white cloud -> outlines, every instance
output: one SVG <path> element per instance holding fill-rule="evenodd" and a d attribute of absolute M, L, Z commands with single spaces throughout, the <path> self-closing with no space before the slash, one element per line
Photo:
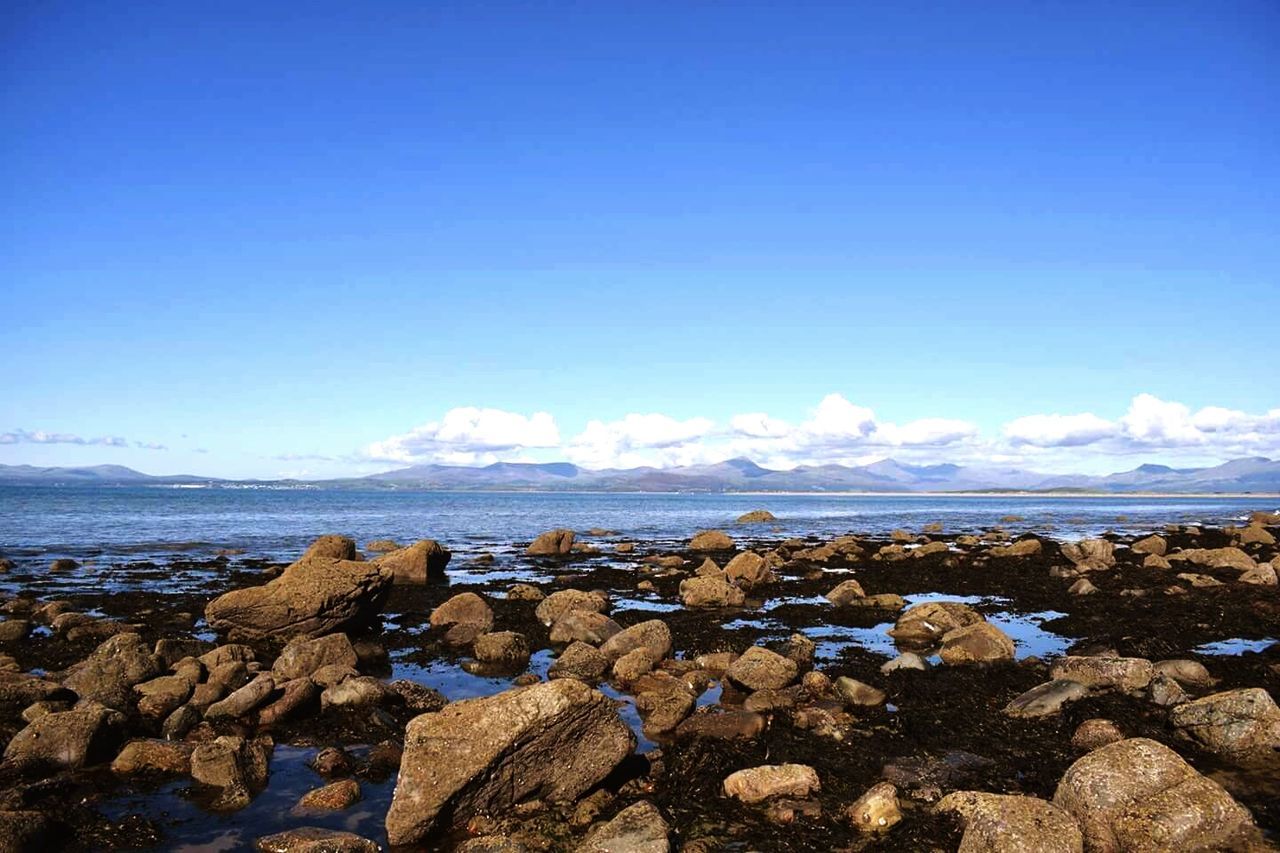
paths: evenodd
<path fill-rule="evenodd" d="M 538 412 L 528 416 L 491 408 L 462 407 L 449 410 L 441 420 L 422 425 L 406 433 L 372 443 L 365 448 L 364 455 L 372 459 L 407 463 L 424 462 L 439 462 L 449 464 L 472 464 L 492 462 L 519 453 L 528 448 L 551 448 L 560 445 L 560 434 L 553 417 L 545 412 Z"/>
<path fill-rule="evenodd" d="M 785 420 L 773 418 L 763 413 L 748 413 L 734 416 L 729 423 L 734 433 L 745 436 L 757 438 L 778 438 L 788 435 L 794 427 Z"/>
<path fill-rule="evenodd" d="M 64 444 L 86 446 L 101 446 L 121 448 L 133 447 L 151 450 L 167 450 L 164 445 L 153 442 L 129 441 L 123 437 L 111 436 L 86 437 L 73 434 L 18 429 L 13 431 L 0 434 L 0 444 L 8 445 L 19 444 Z"/>
<path fill-rule="evenodd" d="M 592 419 L 583 432 L 573 438 L 563 450 L 569 460 L 586 467 L 634 467 L 653 464 L 659 465 L 688 464 L 703 460 L 705 449 L 701 442 L 713 432 L 714 422 L 701 416 L 681 421 L 655 412 L 651 414 L 628 414 L 623 419 L 606 422 Z"/>
<path fill-rule="evenodd" d="M 1164 401 L 1152 395 L 1143 393 L 1134 398 L 1127 413 L 1119 421 L 1125 437 L 1141 444 L 1161 446 L 1185 446 L 1205 443 L 1204 435 L 1193 423 L 1190 411 L 1184 404 Z"/>
<path fill-rule="evenodd" d="M 1030 445 L 1038 447 L 1076 447 L 1091 444 L 1118 433 L 1118 427 L 1114 423 L 1090 413 L 1073 415 L 1045 414 L 1021 417 L 1005 425 L 1003 435 L 1014 445 Z"/>

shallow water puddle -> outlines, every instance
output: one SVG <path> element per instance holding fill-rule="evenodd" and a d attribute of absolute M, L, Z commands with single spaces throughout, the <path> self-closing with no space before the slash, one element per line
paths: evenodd
<path fill-rule="evenodd" d="M 1279 641 L 1275 638 L 1253 639 L 1234 638 L 1204 644 L 1194 649 L 1195 653 L 1208 655 L 1229 656 L 1236 656 L 1248 653 L 1260 653 Z"/>

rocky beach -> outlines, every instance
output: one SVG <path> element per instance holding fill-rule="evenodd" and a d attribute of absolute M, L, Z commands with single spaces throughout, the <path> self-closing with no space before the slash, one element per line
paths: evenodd
<path fill-rule="evenodd" d="M 1068 541 L 1010 518 L 987 530 L 954 530 L 943 524 L 829 536 L 788 537 L 762 509 L 674 541 L 562 528 L 485 552 L 434 541 L 367 541 L 327 535 L 287 562 L 246 551 L 94 565 L 24 555 L 3 560 L 6 585 L 0 625 L 0 850 L 251 849 L 278 851 L 1048 850 L 1055 851 L 1270 850 L 1280 841 L 1280 544 L 1280 516 L 1262 510 L 1231 526 L 1187 523 Z M 129 575 L 129 585 L 64 584 L 90 570 Z"/>

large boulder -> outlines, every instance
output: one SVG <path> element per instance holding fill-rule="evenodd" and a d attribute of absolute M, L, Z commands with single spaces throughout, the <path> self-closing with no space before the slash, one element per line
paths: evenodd
<path fill-rule="evenodd" d="M 411 546 L 391 551 L 373 561 L 380 566 L 390 571 L 395 583 L 425 583 L 429 578 L 443 576 L 446 568 L 452 556 L 451 552 L 434 540 L 422 540 Z"/>
<path fill-rule="evenodd" d="M 731 681 L 749 690 L 780 689 L 790 684 L 798 677 L 799 669 L 795 661 L 761 646 L 754 646 L 746 651 L 731 664 L 726 672 L 726 677 Z"/>
<path fill-rule="evenodd" d="M 554 592 L 541 600 L 535 610 L 535 617 L 545 625 L 551 626 L 569 612 L 579 610 L 600 613 L 608 608 L 608 598 L 604 594 L 574 589 L 566 589 Z"/>
<path fill-rule="evenodd" d="M 1280 750 L 1280 710 L 1265 688 L 1244 688 L 1217 693 L 1179 705 L 1170 711 L 1170 722 L 1181 735 L 1213 753 L 1232 759 L 1243 759 L 1272 755 Z"/>
<path fill-rule="evenodd" d="M 526 550 L 526 554 L 530 556 L 565 556 L 571 553 L 575 539 L 575 534 L 572 530 L 564 529 L 557 529 L 543 533 L 536 537 Z"/>
<path fill-rule="evenodd" d="M 600 650 L 611 662 L 615 662 L 624 655 L 639 648 L 646 648 L 655 662 L 660 661 L 670 654 L 672 647 L 672 638 L 668 626 L 659 619 L 645 621 L 625 629 L 611 637 L 600 646 Z"/>
<path fill-rule="evenodd" d="M 910 648 L 926 648 L 936 645 L 947 632 L 984 621 L 983 617 L 970 606 L 957 602 L 926 602 L 909 608 L 901 614 L 894 627 L 888 632 L 899 646 Z"/>
<path fill-rule="evenodd" d="M 705 530 L 697 533 L 690 541 L 689 546 L 692 551 L 728 551 L 735 549 L 735 544 L 731 537 L 722 531 L 716 530 Z"/>
<path fill-rule="evenodd" d="M 994 625 L 984 621 L 952 630 L 943 635 L 939 653 L 944 663 L 950 665 L 983 664 L 1012 661 L 1015 656 L 1015 646 L 1011 638 Z"/>
<path fill-rule="evenodd" d="M 745 513 L 737 518 L 737 523 L 743 524 L 752 523 L 763 523 L 777 521 L 776 516 L 767 510 L 761 509 L 757 509 Z"/>
<path fill-rule="evenodd" d="M 749 551 L 738 554 L 724 568 L 725 579 L 746 589 L 750 589 L 772 581 L 772 574 L 766 560 L 758 554 Z"/>
<path fill-rule="evenodd" d="M 445 631 L 444 638 L 449 645 L 467 645 L 473 642 L 477 637 L 490 631 L 495 623 L 492 610 L 482 597 L 472 592 L 463 592 L 452 597 L 433 610 L 429 618 L 431 627 Z"/>
<path fill-rule="evenodd" d="M 553 644 L 567 644 L 577 641 L 598 645 L 604 642 L 621 631 L 621 626 L 604 614 L 588 610 L 571 610 L 555 621 L 548 636 Z"/>
<path fill-rule="evenodd" d="M 298 562 L 314 559 L 328 559 L 354 561 L 362 560 L 354 539 L 338 535 L 331 534 L 320 537 L 311 544 L 300 558 Z"/>
<path fill-rule="evenodd" d="M 118 710 L 126 710 L 134 700 L 133 686 L 160 675 L 160 666 L 150 648 L 137 633 L 120 633 L 106 640 L 84 661 L 72 667 L 63 681 L 64 686 L 72 690 L 82 699 L 92 700 Z"/>
<path fill-rule="evenodd" d="M 1134 542 L 1131 546 L 1131 550 L 1136 553 L 1146 555 L 1153 555 L 1163 557 L 1167 551 L 1167 542 L 1164 537 L 1154 534 Z"/>
<path fill-rule="evenodd" d="M 4 760 L 23 766 L 60 770 L 75 769 L 112 760 L 123 738 L 123 720 L 118 713 L 100 707 L 49 713 L 37 718 L 14 736 L 4 752 Z"/>
<path fill-rule="evenodd" d="M 1229 841 L 1251 830 L 1251 814 L 1216 783 L 1198 773 L 1172 750 L 1156 741 L 1134 737 L 1095 749 L 1073 763 L 1060 780 L 1053 802 L 1076 819 L 1084 835 L 1086 851 L 1131 851 L 1135 853 L 1178 850 L 1216 850 L 1230 848 Z"/>
<path fill-rule="evenodd" d="M 378 564 L 314 554 L 320 544 L 331 538 L 326 537 L 315 544 L 302 559 L 287 568 L 280 576 L 264 585 L 234 590 L 211 601 L 204 612 L 207 621 L 212 630 L 246 640 L 300 636 L 320 636 L 328 633 L 353 631 L 371 623 L 381 611 L 392 585 L 392 573 Z M 322 550 L 325 554 L 339 549 L 330 542 Z"/>
<path fill-rule="evenodd" d="M 348 636 L 339 633 L 313 639 L 304 637 L 290 641 L 273 664 L 272 671 L 282 681 L 310 676 L 323 666 L 336 665 L 355 668 L 360 660 Z"/>
<path fill-rule="evenodd" d="M 1004 795 L 973 791 L 958 791 L 943 797 L 936 806 L 936 811 L 957 815 L 965 831 L 956 853 L 1023 853 L 1030 850 L 1039 853 L 1082 853 L 1084 848 L 1082 835 L 1076 820 L 1068 813 L 1044 800 L 1028 796 Z"/>
<path fill-rule="evenodd" d="M 713 576 L 704 576 L 686 579 L 681 582 L 679 589 L 683 604 L 687 607 L 696 608 L 713 608 L 742 605 L 745 600 L 745 593 L 735 585 L 721 577 Z"/>
<path fill-rule="evenodd" d="M 1087 571 L 1107 569 L 1115 566 L 1114 544 L 1107 540 L 1101 539 L 1085 539 L 1078 542 L 1064 544 L 1061 548 L 1062 554 L 1074 564 L 1080 571 Z"/>
<path fill-rule="evenodd" d="M 421 844 L 432 832 L 463 824 L 476 814 L 501 814 L 519 802 L 537 799 L 552 803 L 571 802 L 605 778 L 635 747 L 635 738 L 607 697 L 575 679 L 562 679 L 450 704 L 438 712 L 419 716 L 408 724 L 399 775 L 386 823 L 388 841 L 393 845 Z"/>

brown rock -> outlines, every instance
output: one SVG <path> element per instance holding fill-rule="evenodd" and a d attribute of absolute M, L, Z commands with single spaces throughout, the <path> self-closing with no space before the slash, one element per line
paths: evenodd
<path fill-rule="evenodd" d="M 601 645 L 600 649 L 610 661 L 615 661 L 623 655 L 637 648 L 645 648 L 650 651 L 655 661 L 659 661 L 667 657 L 671 652 L 672 642 L 670 631 L 666 624 L 660 620 L 655 619 L 639 623 L 616 634 Z"/>
<path fill-rule="evenodd" d="M 476 659 L 482 662 L 514 666 L 524 666 L 530 660 L 530 647 L 527 639 L 520 633 L 507 631 L 484 634 L 475 640 L 474 651 Z"/>
<path fill-rule="evenodd" d="M 724 571 L 726 580 L 732 582 L 745 589 L 750 589 L 772 581 L 772 574 L 764 558 L 753 552 L 747 551 L 737 555 L 726 565 Z"/>
<path fill-rule="evenodd" d="M 701 576 L 683 580 L 678 588 L 684 605 L 693 608 L 716 608 L 742 605 L 745 600 L 745 593 L 734 584 L 719 576 Z"/>
<path fill-rule="evenodd" d="M 690 541 L 689 546 L 692 551 L 729 551 L 735 549 L 735 543 L 725 532 L 717 530 L 705 530 L 698 532 Z"/>
<path fill-rule="evenodd" d="M 766 765 L 740 770 L 727 777 L 723 784 L 724 794 L 750 804 L 778 797 L 793 797 L 804 798 L 822 788 L 815 770 L 808 765 L 794 764 L 778 765 Z"/>
<path fill-rule="evenodd" d="M 335 665 L 355 668 L 359 662 L 355 649 L 346 634 L 336 633 L 313 639 L 305 637 L 295 638 L 288 643 L 274 663 L 272 669 L 273 675 L 282 681 L 310 676 L 323 666 Z"/>
<path fill-rule="evenodd" d="M 567 529 L 557 529 L 538 535 L 525 551 L 528 556 L 565 556 L 571 553 L 575 538 L 575 533 Z"/>
<path fill-rule="evenodd" d="M 1015 658 L 1015 647 L 1013 642 L 1005 633 L 995 626 L 985 621 L 951 630 L 942 636 L 941 641 L 940 656 L 946 665 L 982 664 L 1011 661 Z"/>
<path fill-rule="evenodd" d="M 374 562 L 391 573 L 395 583 L 425 583 L 429 578 L 443 576 L 452 553 L 434 540 L 422 540 L 406 548 L 394 550 L 378 558 Z"/>
<path fill-rule="evenodd" d="M 550 641 L 557 644 L 566 644 L 577 641 L 585 642 L 597 646 L 622 631 L 621 626 L 604 614 L 584 609 L 574 609 L 564 614 L 551 626 Z"/>
<path fill-rule="evenodd" d="M 430 623 L 433 628 L 445 630 L 445 642 L 451 645 L 467 645 L 473 642 L 477 637 L 490 631 L 493 626 L 493 611 L 480 595 L 472 592 L 463 592 L 452 597 L 433 610 L 430 616 Z"/>
<path fill-rule="evenodd" d="M 571 611 L 580 610 L 599 613 L 608 609 L 608 598 L 602 594 L 574 589 L 567 589 L 552 593 L 540 602 L 535 610 L 535 616 L 543 625 L 551 626 Z"/>
<path fill-rule="evenodd" d="M 1170 711 L 1170 723 L 1181 736 L 1220 756 L 1236 760 L 1271 755 L 1280 750 L 1280 710 L 1265 688 L 1244 688 L 1217 693 L 1179 705 Z"/>
<path fill-rule="evenodd" d="M 1104 689 L 1114 689 L 1124 691 L 1133 691 L 1145 689 L 1154 675 L 1154 667 L 1148 659 L 1096 656 L 1067 656 L 1055 663 L 1051 670 L 1051 678 L 1075 681 L 1095 690 Z"/>
<path fill-rule="evenodd" d="M 360 787 L 357 781 L 349 778 L 336 781 L 310 791 L 303 795 L 298 804 L 300 809 L 318 811 L 338 811 L 346 809 L 353 805 L 361 799 Z"/>
<path fill-rule="evenodd" d="M 1038 853 L 1082 853 L 1084 846 L 1082 834 L 1076 821 L 1070 814 L 1050 803 L 1034 797 L 1002 795 L 973 791 L 960 791 L 946 795 L 935 807 L 940 812 L 956 814 L 960 819 L 965 831 L 957 853 L 1022 853 L 1029 850 Z"/>
<path fill-rule="evenodd" d="M 896 787 L 890 782 L 882 782 L 875 785 L 863 794 L 846 809 L 846 815 L 856 829 L 862 832 L 874 834 L 886 832 L 899 822 L 902 818 Z"/>
<path fill-rule="evenodd" d="M 749 690 L 778 689 L 785 687 L 798 677 L 799 669 L 796 663 L 790 659 L 762 647 L 756 646 L 749 649 L 736 659 L 726 672 L 726 677 L 731 681 Z"/>

